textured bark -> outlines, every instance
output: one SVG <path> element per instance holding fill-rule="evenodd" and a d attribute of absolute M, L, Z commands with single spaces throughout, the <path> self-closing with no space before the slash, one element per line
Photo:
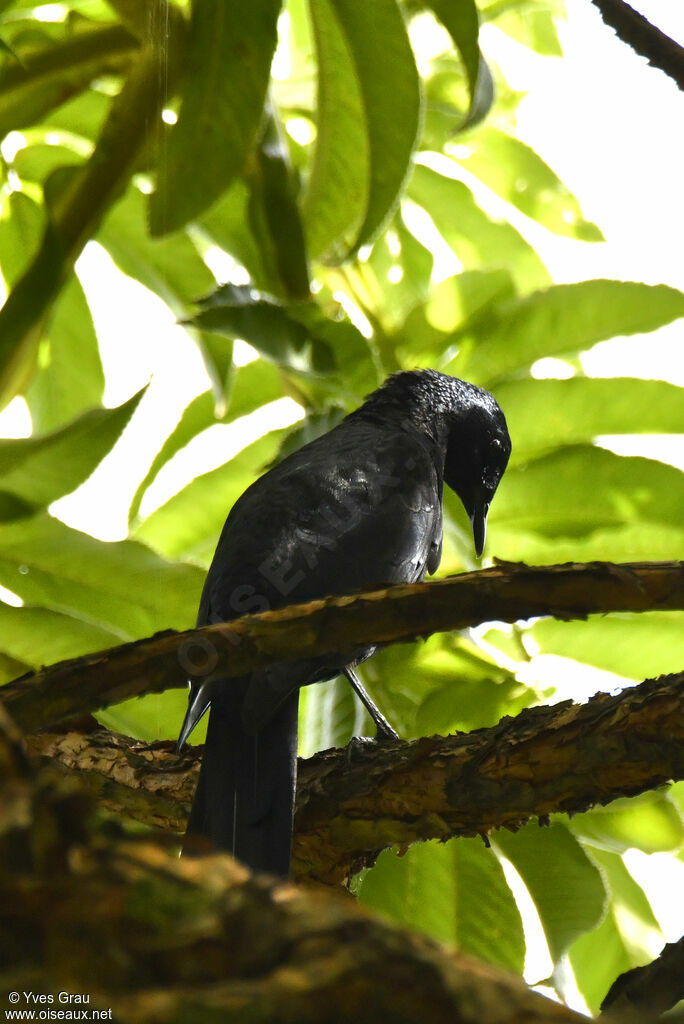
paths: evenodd
<path fill-rule="evenodd" d="M 684 673 L 648 680 L 615 696 L 600 693 L 583 706 L 570 702 L 530 709 L 491 728 L 448 737 L 428 737 L 416 741 L 361 745 L 359 749 L 326 751 L 300 762 L 293 867 L 294 877 L 336 884 L 372 861 L 383 848 L 427 839 L 486 834 L 498 827 L 516 828 L 531 819 L 557 812 L 574 812 L 684 778 Z M 164 829 L 183 830 L 197 775 L 201 747 L 176 756 L 171 743 L 143 744 L 99 730 L 92 734 L 40 734 L 29 738 L 29 750 L 79 774 L 108 807 Z"/>
<path fill-rule="evenodd" d="M 362 644 L 384 645 L 493 620 L 509 621 L 547 615 L 568 619 L 604 612 L 684 609 L 684 562 L 611 564 L 598 562 L 541 567 L 508 564 L 423 584 L 397 586 L 380 591 L 339 598 L 330 598 L 181 633 L 166 631 L 148 639 L 54 665 L 4 686 L 1 697 L 24 733 L 39 730 L 77 713 L 100 709 L 133 696 L 184 686 L 188 677 L 202 678 L 219 664 L 225 677 L 236 677 L 273 662 L 348 650 Z"/>
<path fill-rule="evenodd" d="M 611 1018 L 617 1012 L 621 1014 L 623 1020 L 640 1019 L 646 1014 L 658 1017 L 684 999 L 684 937 L 677 942 L 667 944 L 658 958 L 648 965 L 635 968 L 620 975 L 612 985 L 601 1006 L 602 1013 L 610 1012 Z"/>
<path fill-rule="evenodd" d="M 312 891 L 252 874 L 227 856 L 180 860 L 158 843 L 117 837 L 92 815 L 79 786 L 34 770 L 25 757 L 20 736 L 0 707 L 0 992 L 39 993 L 73 992 L 89 994 L 91 1008 L 113 1012 L 113 1018 L 131 1024 L 185 1024 L 189 1021 L 279 1022 L 297 1024 L 381 1020 L 461 1024 L 547 1024 L 578 1021 L 582 1018 L 528 990 L 522 980 L 455 954 L 433 942 L 367 915 L 347 896 L 320 890 Z"/>

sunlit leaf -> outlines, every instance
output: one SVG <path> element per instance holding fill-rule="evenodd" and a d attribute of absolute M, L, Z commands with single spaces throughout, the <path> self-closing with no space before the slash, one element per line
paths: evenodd
<path fill-rule="evenodd" d="M 144 520 L 135 530 L 135 536 L 169 557 L 189 557 L 208 564 L 213 554 L 223 523 L 235 501 L 256 478 L 262 474 L 275 457 L 283 438 L 284 431 L 273 431 L 243 450 L 223 466 L 197 477 L 182 490 Z"/>
<path fill-rule="evenodd" d="M 82 90 L 97 76 L 120 72 L 126 68 L 138 47 L 137 41 L 121 25 L 104 28 L 83 27 L 57 45 L 48 45 L 41 49 L 17 50 L 22 63 L 6 62 L 0 77 L 0 138 L 12 130 L 27 127 L 42 118 L 51 110 Z"/>
<path fill-rule="evenodd" d="M 45 214 L 39 205 L 25 193 L 17 190 L 4 195 L 0 207 L 0 271 L 7 287 L 12 286 L 28 264 L 39 243 L 45 223 Z"/>
<path fill-rule="evenodd" d="M 15 524 L 4 525 L 0 535 L 0 583 L 29 604 L 68 614 L 118 635 L 121 642 L 145 636 L 166 628 L 188 628 L 194 620 L 204 577 L 203 571 L 192 565 L 170 563 L 137 541 L 103 542 L 70 528 L 45 513 Z"/>
<path fill-rule="evenodd" d="M 181 104 L 176 124 L 170 132 L 167 146 L 162 148 L 156 189 L 150 204 L 151 231 L 157 235 L 180 228 L 215 202 L 242 169 L 256 138 L 265 100 L 271 62 L 276 44 L 276 24 L 281 0 L 254 0 L 248 5 L 227 1 L 218 5 L 212 0 L 194 0 L 190 36 L 185 56 L 185 75 L 181 89 Z"/>
<path fill-rule="evenodd" d="M 668 793 L 660 792 L 648 792 L 637 797 L 614 800 L 607 806 L 598 806 L 588 812 L 573 816 L 569 826 L 573 832 L 591 845 L 610 852 L 623 853 L 632 847 L 647 853 L 677 850 L 684 844 L 684 823 L 679 809 Z"/>
<path fill-rule="evenodd" d="M 299 754 L 304 757 L 310 756 L 317 751 L 334 747 L 344 747 L 354 735 L 374 735 L 374 730 L 363 707 L 355 696 L 350 684 L 345 677 L 338 677 L 330 681 L 305 687 L 300 690 L 300 710 L 301 740 Z"/>
<path fill-rule="evenodd" d="M 267 105 L 267 110 L 254 158 L 249 167 L 247 178 L 251 189 L 248 210 L 253 232 L 259 242 L 261 250 L 269 253 L 284 295 L 290 299 L 305 300 L 309 295 L 309 277 L 308 258 L 297 200 L 297 184 L 280 121 L 271 103 Z"/>
<path fill-rule="evenodd" d="M 266 357 L 283 366 L 302 371 L 313 370 L 324 371 L 333 369 L 334 363 L 330 347 L 314 335 L 291 310 L 277 304 L 268 297 L 257 294 L 247 286 L 229 285 L 223 286 L 200 303 L 201 309 L 189 322 L 198 327 L 248 341 Z M 302 311 L 306 313 L 306 306 L 302 303 Z"/>
<path fill-rule="evenodd" d="M 478 9 L 473 0 L 462 0 L 458 3 L 453 3 L 448 0 L 426 0 L 427 4 L 449 32 L 463 60 L 469 85 L 470 99 L 469 109 L 462 127 L 473 126 L 485 118 L 491 107 L 494 97 L 494 88 L 491 74 L 478 45 L 479 22 Z"/>
<path fill-rule="evenodd" d="M 51 434 L 23 439 L 0 441 L 0 488 L 3 492 L 17 497 L 35 508 L 47 505 L 73 490 L 89 476 L 117 440 L 140 400 L 142 393 L 138 394 L 116 409 L 95 409 L 84 414 L 70 424 Z"/>
<path fill-rule="evenodd" d="M 535 624 L 532 632 L 543 653 L 552 653 L 577 660 L 637 681 L 664 673 L 681 671 L 684 660 L 684 612 L 655 612 L 613 614 L 607 617 L 591 617 L 585 622 L 562 622 L 547 618 Z"/>
<path fill-rule="evenodd" d="M 129 513 L 130 522 L 137 516 L 144 494 L 163 466 L 195 436 L 217 422 L 227 423 L 252 411 L 256 408 L 282 396 L 282 383 L 277 369 L 265 360 L 257 360 L 237 370 L 232 381 L 228 408 L 223 416 L 217 416 L 214 396 L 209 390 L 198 396 L 185 408 L 178 423 L 155 457 L 145 477 L 139 486 L 133 499 Z"/>
<path fill-rule="evenodd" d="M 549 564 L 566 561 L 584 561 L 601 560 L 619 562 L 638 560 L 676 560 L 684 549 L 684 530 L 663 523 L 637 522 L 627 524 L 617 524 L 604 528 L 600 528 L 584 536 L 544 537 L 537 533 L 518 531 L 513 523 L 493 525 L 488 532 L 488 555 L 511 561 L 526 561 L 531 564 Z"/>
<path fill-rule="evenodd" d="M 97 338 L 86 298 L 78 278 L 74 275 L 64 289 L 56 305 L 49 328 L 42 340 L 38 355 L 38 368 L 25 395 L 31 414 L 34 431 L 42 433 L 61 427 L 87 409 L 101 404 L 105 383 Z M 98 448 L 92 454 L 96 456 Z"/>
<path fill-rule="evenodd" d="M 684 315 L 684 293 L 668 286 L 606 280 L 592 280 L 575 284 L 557 285 L 501 306 L 491 324 L 473 324 L 474 348 L 458 357 L 451 368 L 456 374 L 463 373 L 477 382 L 491 383 L 528 367 L 539 358 L 577 353 L 609 338 L 651 331 Z"/>
<path fill-rule="evenodd" d="M 468 156 L 459 154 L 456 158 L 459 163 L 500 196 L 529 216 L 556 233 L 588 241 L 600 241 L 604 238 L 597 226 L 585 220 L 578 202 L 556 175 L 534 150 L 518 139 L 492 126 L 479 128 Z"/>
<path fill-rule="evenodd" d="M 359 899 L 362 904 L 398 922 L 426 933 L 480 959 L 506 969 L 521 972 L 524 958 L 524 942 L 520 915 L 495 854 L 478 839 L 456 839 L 444 844 L 432 842 L 415 845 L 401 858 L 392 850 L 382 853 L 376 865 L 364 876 L 359 888 Z"/>
<path fill-rule="evenodd" d="M 605 913 L 606 895 L 601 875 L 575 838 L 561 822 L 554 822 L 551 826 L 541 829 L 533 823 L 513 834 L 501 829 L 492 837 L 495 844 L 513 864 L 524 882 L 535 904 L 544 930 L 552 960 L 556 963 L 578 936 L 596 927 Z"/>
<path fill-rule="evenodd" d="M 644 965 L 652 960 L 662 940 L 658 926 L 644 893 L 632 878 L 619 857 L 615 854 L 592 850 L 592 858 L 600 867 L 611 894 L 607 916 L 597 929 L 579 937 L 569 951 L 569 957 L 578 987 L 592 1013 L 597 1013 L 601 1003 L 612 983 L 620 974 L 636 966 Z"/>
<path fill-rule="evenodd" d="M 492 533 L 498 523 L 523 532 L 535 531 L 547 536 L 581 536 L 599 529 L 638 522 L 657 523 L 679 527 L 684 499 L 684 474 L 662 463 L 638 457 L 622 457 L 597 447 L 578 445 L 561 449 L 506 472 L 490 511 Z"/>
<path fill-rule="evenodd" d="M 168 234 L 162 239 L 151 239 L 146 230 L 145 196 L 132 184 L 110 212 L 98 232 L 98 240 L 107 250 L 119 268 L 125 273 L 139 281 L 165 301 L 178 317 L 186 313 L 188 303 L 210 290 L 214 285 L 214 279 L 188 235 L 182 231 Z"/>
<path fill-rule="evenodd" d="M 370 184 L 370 142 L 361 86 L 348 39 L 340 23 L 332 0 L 313 0 L 310 6 L 318 63 L 317 134 L 311 171 L 303 202 L 303 214 L 309 250 L 314 258 L 333 256 L 336 248 L 341 255 L 353 242 L 354 234 L 362 223 L 368 205 Z"/>
<path fill-rule="evenodd" d="M 520 290 L 525 291 L 546 284 L 550 278 L 541 260 L 532 247 L 513 226 L 504 221 L 492 219 L 479 207 L 467 186 L 461 182 L 438 173 L 427 167 L 419 165 L 414 169 L 409 185 L 408 196 L 425 208 L 465 269 L 494 269 L 503 268 L 509 271 Z"/>
<path fill-rule="evenodd" d="M 415 145 L 419 124 L 420 103 L 419 80 L 414 58 L 402 16 L 395 0 L 375 0 L 372 6 L 360 5 L 354 0 L 332 0 L 332 6 L 351 53 L 361 93 L 370 151 L 370 161 L 367 204 L 362 223 L 351 248 L 356 249 L 373 238 L 391 213 L 407 176 L 409 160 Z M 382 40 L 382 75 L 378 75 L 378 39 Z M 324 182 L 319 180 L 319 188 L 324 188 Z"/>
<path fill-rule="evenodd" d="M 529 460 L 556 447 L 589 442 L 599 435 L 623 433 L 627 434 L 683 432 L 684 389 L 663 381 L 626 378 L 589 378 L 578 377 L 565 380 L 537 379 L 506 380 L 495 387 L 495 395 L 505 413 L 513 444 L 511 466 Z"/>
<path fill-rule="evenodd" d="M 66 659 L 115 646 L 121 642 L 118 633 L 71 615 L 40 607 L 11 607 L 0 602 L 0 633 L 2 637 L 1 645 L 4 653 L 34 668 Z"/>

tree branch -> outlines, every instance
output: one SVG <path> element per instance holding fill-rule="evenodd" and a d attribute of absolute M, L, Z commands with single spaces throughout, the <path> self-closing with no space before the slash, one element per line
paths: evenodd
<path fill-rule="evenodd" d="M 343 894 L 308 890 L 251 874 L 228 856 L 179 859 L 155 843 L 107 838 L 94 818 L 88 820 L 79 788 L 33 775 L 14 736 L 3 732 L 0 716 L 0 933 L 5 936 L 0 981 L 5 992 L 75 992 L 88 993 L 92 1009 L 110 1011 L 115 1019 L 136 1024 L 183 1024 L 189 1020 L 297 1024 L 339 1024 L 351 1020 L 389 1020 L 410 1024 L 572 1024 L 584 1018 L 526 988 L 523 980 L 445 949 L 429 939 L 371 917 Z"/>
<path fill-rule="evenodd" d="M 220 672 L 229 679 L 276 662 L 342 652 L 351 660 L 357 647 L 370 644 L 385 645 L 427 636 L 434 632 L 460 629 L 490 620 L 511 621 L 546 615 L 567 619 L 614 611 L 684 610 L 684 562 L 627 563 L 594 563 L 536 567 L 508 564 L 422 584 L 402 585 L 349 597 L 329 598 L 181 633 L 166 631 L 147 639 L 64 662 L 20 678 L 2 689 L 2 699 L 24 732 L 32 732 L 79 713 L 100 709 L 133 696 L 184 686 L 188 678 L 203 678 L 221 662 Z"/>
<path fill-rule="evenodd" d="M 344 750 L 329 750 L 300 762 L 295 827 L 293 876 L 335 884 L 372 862 L 383 848 L 433 838 L 484 835 L 499 827 L 516 828 L 531 819 L 557 812 L 577 812 L 684 777 L 684 673 L 648 680 L 615 696 L 600 693 L 583 706 L 565 702 L 554 706 L 532 708 L 491 728 L 448 737 L 431 737 L 409 742 L 373 744 L 349 756 Z M 100 730 L 92 734 L 40 734 L 29 738 L 29 750 L 78 774 L 108 807 L 155 826 L 180 831 L 185 827 L 198 770 L 200 747 L 176 756 L 170 742 L 147 745 Z"/>
<path fill-rule="evenodd" d="M 627 44 L 638 54 L 646 58 L 651 65 L 663 71 L 676 82 L 680 89 L 684 91 L 684 48 L 652 24 L 623 0 L 593 0 L 606 24 L 613 28 L 620 39 Z"/>
<path fill-rule="evenodd" d="M 684 998 L 684 937 L 677 942 L 666 944 L 660 956 L 650 964 L 627 971 L 618 977 L 609 990 L 601 1005 L 601 1013 L 620 1013 L 623 1020 L 649 1015 L 653 1017 L 661 1015 Z"/>

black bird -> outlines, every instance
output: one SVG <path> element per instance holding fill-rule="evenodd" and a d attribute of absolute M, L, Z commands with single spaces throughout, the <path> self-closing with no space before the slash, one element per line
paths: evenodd
<path fill-rule="evenodd" d="M 483 553 L 487 511 L 509 458 L 511 446 L 504 415 L 491 393 L 431 369 L 396 373 L 335 428 L 284 459 L 249 487 L 234 505 L 226 521 L 203 590 L 196 625 L 228 621 L 239 616 L 330 595 L 346 595 L 367 587 L 419 581 L 436 570 L 441 560 L 443 481 L 458 494 L 471 521 L 476 552 Z M 296 763 L 299 687 L 345 673 L 371 711 L 380 730 L 395 735 L 364 692 L 353 668 L 373 653 L 373 646 L 352 646 L 336 654 L 277 664 L 242 678 L 218 684 L 220 669 L 190 688 L 189 705 L 179 739 L 179 748 L 211 704 L 206 746 L 186 835 L 203 836 L 255 869 L 286 876 L 289 870 Z"/>

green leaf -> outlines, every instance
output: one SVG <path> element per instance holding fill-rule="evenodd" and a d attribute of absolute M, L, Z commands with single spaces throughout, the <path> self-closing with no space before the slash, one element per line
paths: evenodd
<path fill-rule="evenodd" d="M 211 241 L 222 248 L 247 270 L 251 280 L 257 288 L 275 295 L 283 290 L 274 258 L 272 247 L 264 244 L 264 239 L 255 237 L 254 230 L 257 219 L 254 214 L 254 196 L 244 179 L 237 179 L 211 208 L 204 213 L 199 221 L 199 225 Z M 194 292 L 195 296 L 206 293 L 208 287 Z"/>
<path fill-rule="evenodd" d="M 137 541 L 103 542 L 72 529 L 46 514 L 3 526 L 0 532 L 0 583 L 29 604 L 64 613 L 116 634 L 121 642 L 146 636 L 165 628 L 187 629 L 194 621 L 205 573 L 193 565 L 170 563 Z"/>
<path fill-rule="evenodd" d="M 461 182 L 437 173 L 426 166 L 416 165 L 409 184 L 408 195 L 429 213 L 438 229 L 465 269 L 485 270 L 502 268 L 511 273 L 517 287 L 524 292 L 549 282 L 549 275 L 537 253 L 510 224 L 490 218 L 477 204 L 470 190 Z"/>
<path fill-rule="evenodd" d="M 105 381 L 96 334 L 87 300 L 77 277 L 73 275 L 63 290 L 57 303 L 47 332 L 41 341 L 38 353 L 38 368 L 25 395 L 31 414 L 34 432 L 43 433 L 60 428 L 88 409 L 101 404 Z"/>
<path fill-rule="evenodd" d="M 189 321 L 198 327 L 248 341 L 266 357 L 283 366 L 300 371 L 329 370 L 334 366 L 331 352 L 328 345 L 311 334 L 308 328 L 287 310 L 266 297 L 261 297 L 248 286 L 229 285 L 223 286 L 201 302 L 202 310 Z M 302 312 L 306 312 L 306 304 L 302 304 Z"/>
<path fill-rule="evenodd" d="M 344 747 L 354 735 L 374 735 L 374 730 L 364 709 L 346 678 L 338 677 L 327 682 L 304 687 L 300 691 L 300 730 L 299 755 L 303 757 L 312 756 L 316 751 L 335 747 Z"/>
<path fill-rule="evenodd" d="M 432 253 L 421 244 L 405 226 L 401 217 L 396 215 L 390 228 L 378 238 L 367 261 L 363 265 L 363 281 L 369 292 L 375 314 L 381 320 L 386 331 L 399 328 L 412 308 L 426 299 L 431 286 L 431 277 L 434 261 Z M 389 354 L 393 355 L 393 344 Z"/>
<path fill-rule="evenodd" d="M 109 106 L 109 97 L 96 89 L 92 88 L 78 94 L 59 107 L 50 111 L 44 122 L 47 129 L 61 129 L 90 141 L 95 141 L 100 131 Z"/>
<path fill-rule="evenodd" d="M 622 853 L 631 848 L 636 848 L 646 853 L 651 853 L 678 850 L 684 842 L 684 823 L 679 809 L 669 794 L 660 791 L 645 793 L 635 797 L 615 800 L 605 807 L 598 806 L 588 812 L 573 816 L 569 826 L 574 833 L 583 840 L 600 849 L 615 853 Z"/>
<path fill-rule="evenodd" d="M 468 271 L 450 277 L 431 289 L 428 300 L 411 312 L 392 341 L 401 365 L 407 368 L 422 365 L 442 368 L 450 359 L 450 335 L 470 319 L 488 315 L 490 308 L 515 294 L 515 288 L 509 273 L 504 270 Z"/>
<path fill-rule="evenodd" d="M 479 128 L 476 140 L 467 157 L 459 156 L 456 161 L 504 199 L 555 233 L 587 241 L 602 241 L 603 236 L 600 230 L 592 223 L 585 220 L 578 202 L 556 175 L 534 150 L 519 140 L 494 127 L 488 126 Z"/>
<path fill-rule="evenodd" d="M 601 560 L 617 562 L 638 560 L 651 561 L 678 559 L 684 549 L 684 530 L 660 524 L 634 522 L 630 525 L 614 524 L 581 537 L 543 537 L 539 534 L 516 530 L 514 524 L 496 525 L 489 532 L 488 549 L 491 554 L 508 561 L 525 561 L 531 564 L 551 564 L 566 561 L 586 561 Z"/>
<path fill-rule="evenodd" d="M 168 234 L 162 239 L 151 239 L 146 232 L 145 196 L 132 184 L 110 212 L 98 232 L 97 239 L 107 250 L 118 267 L 162 298 L 179 317 L 186 314 L 188 304 L 215 286 L 214 278 L 188 235 L 182 231 Z"/>
<path fill-rule="evenodd" d="M 0 630 L 3 652 L 35 669 L 65 659 L 116 646 L 120 641 L 117 633 L 67 614 L 40 607 L 11 607 L 0 602 Z"/>
<path fill-rule="evenodd" d="M 20 191 L 12 191 L 2 197 L 0 208 L 0 268 L 5 284 L 10 288 L 25 269 L 38 245 L 43 231 L 45 220 L 44 213 L 40 206 L 25 193 Z"/>
<path fill-rule="evenodd" d="M 681 671 L 684 660 L 684 612 L 655 611 L 638 613 L 621 613 L 608 616 L 591 616 L 586 622 L 564 622 L 548 619 L 536 623 L 531 630 L 542 652 L 571 658 L 623 676 L 628 679 L 640 680 L 665 673 Z"/>
<path fill-rule="evenodd" d="M 592 849 L 591 857 L 600 868 L 611 894 L 607 915 L 599 928 L 580 937 L 569 950 L 569 958 L 579 989 L 592 1013 L 598 1013 L 601 1002 L 617 976 L 634 967 L 644 965 L 653 959 L 662 943 L 661 933 L 644 893 L 630 875 L 619 856 Z"/>
<path fill-rule="evenodd" d="M 651 331 L 684 316 L 684 293 L 667 286 L 605 280 L 593 280 L 575 284 L 557 285 L 501 306 L 492 322 L 474 324 L 472 330 L 475 346 L 472 351 L 460 353 L 448 370 L 481 383 L 492 383 L 528 367 L 539 358 L 577 353 L 586 350 L 598 342 L 614 337 Z"/>
<path fill-rule="evenodd" d="M 137 49 L 137 41 L 121 26 L 109 26 L 105 28 L 79 28 L 72 37 L 39 49 L 17 49 L 22 64 L 7 62 L 0 77 L 0 138 L 15 129 L 25 128 L 44 117 L 50 111 L 81 91 L 95 78 L 103 75 L 120 73 L 127 68 Z"/>
<path fill-rule="evenodd" d="M 499 828 L 493 837 L 494 843 L 512 863 L 522 878 L 535 904 L 544 930 L 552 959 L 555 965 L 572 943 L 581 935 L 598 925 L 605 911 L 606 893 L 600 873 L 566 826 L 557 821 L 543 829 L 532 823 L 513 834 Z"/>
<path fill-rule="evenodd" d="M 332 0 L 335 14 L 351 52 L 362 98 L 370 153 L 368 200 L 363 221 L 352 246 L 352 252 L 373 238 L 391 214 L 407 177 L 419 128 L 420 108 L 419 77 L 403 18 L 395 0 L 375 0 L 371 7 L 352 0 Z M 382 40 L 382 74 L 378 73 L 378 39 Z M 319 181 L 319 189 L 325 184 Z"/>
<path fill-rule="evenodd" d="M 308 258 L 304 238 L 304 231 L 296 199 L 297 183 L 278 116 L 273 106 L 268 104 L 262 134 L 247 176 L 251 189 L 248 209 L 253 232 L 259 242 L 262 251 L 268 251 L 284 295 L 289 298 L 303 300 L 309 296 L 309 277 Z"/>
<path fill-rule="evenodd" d="M 0 402 L 4 405 L 27 384 L 34 370 L 40 336 L 47 315 L 86 241 L 95 231 L 106 211 L 122 190 L 140 150 L 147 141 L 147 130 L 150 120 L 158 116 L 161 93 L 152 85 L 158 81 L 158 51 L 152 47 L 145 49 L 133 65 L 119 93 L 111 103 L 110 112 L 91 156 L 82 169 L 72 169 L 67 181 L 63 172 L 55 171 L 46 185 L 50 216 L 39 249 L 28 268 L 16 283 L 0 311 Z M 59 173 L 59 183 L 52 180 Z"/>
<path fill-rule="evenodd" d="M 556 26 L 553 10 L 541 6 L 536 9 L 529 7 L 518 10 L 512 9 L 504 11 L 500 16 L 496 17 L 496 25 L 514 40 L 542 55 L 547 56 L 563 57 L 563 52 Z"/>
<path fill-rule="evenodd" d="M 194 437 L 217 422 L 228 423 L 282 396 L 282 383 L 278 370 L 265 360 L 257 360 L 236 370 L 232 383 L 228 408 L 224 416 L 217 416 L 215 399 L 211 392 L 207 391 L 198 396 L 186 407 L 177 425 L 155 457 L 144 479 L 139 486 L 133 499 L 129 514 L 129 522 L 137 516 L 144 494 L 163 466 Z"/>
<path fill-rule="evenodd" d="M 309 250 L 313 258 L 342 258 L 350 246 L 368 207 L 370 183 L 370 143 L 360 82 L 348 40 L 338 19 L 332 0 L 312 0 L 310 8 L 318 62 L 317 133 L 309 181 L 303 200 L 302 211 Z"/>
<path fill-rule="evenodd" d="M 472 126 L 484 119 L 492 106 L 494 95 L 494 88 L 491 74 L 478 46 L 479 20 L 477 7 L 473 0 L 462 0 L 458 3 L 454 3 L 449 0 L 425 0 L 427 4 L 448 31 L 463 60 L 470 92 L 470 104 L 467 116 L 461 128 Z"/>
<path fill-rule="evenodd" d="M 676 469 L 658 462 L 638 457 L 622 457 L 596 447 L 580 445 L 561 449 L 507 472 L 499 488 L 490 513 L 493 532 L 499 524 L 523 532 L 537 532 L 547 537 L 564 536 L 580 537 L 595 530 L 635 523 L 660 523 L 677 528 L 681 525 L 681 510 L 684 505 L 684 475 Z"/>
<path fill-rule="evenodd" d="M 212 0 L 194 0 L 190 34 L 185 56 L 186 71 L 181 88 L 181 103 L 177 123 L 169 133 L 168 145 L 161 150 L 157 188 L 150 201 L 150 222 L 152 234 L 158 235 L 180 228 L 203 212 L 217 200 L 243 168 L 255 141 L 262 115 L 277 36 L 276 24 L 281 0 L 255 0 L 247 6 L 232 0 L 217 4 Z"/>
<path fill-rule="evenodd" d="M 191 557 L 208 565 L 212 556 L 223 524 L 234 502 L 258 476 L 262 474 L 275 457 L 284 436 L 284 431 L 275 431 L 268 434 L 246 448 L 224 465 L 196 478 L 177 494 L 143 521 L 135 531 L 136 536 L 169 557 Z"/>
<path fill-rule="evenodd" d="M 522 973 L 524 958 L 524 942 L 520 915 L 499 863 L 492 850 L 485 848 L 480 840 L 459 838 L 444 844 L 430 842 L 413 845 L 404 856 L 398 857 L 394 851 L 383 851 L 374 867 L 365 874 L 359 888 L 359 899 L 362 904 L 400 923 L 424 932 L 439 941 L 453 944 L 461 951 L 502 968 Z"/>
<path fill-rule="evenodd" d="M 0 467 L 1 489 L 6 494 L 14 495 L 34 508 L 44 506 L 76 489 L 92 472 L 112 447 L 125 427 L 142 396 L 141 392 L 116 409 L 98 409 L 89 411 L 67 426 L 51 434 L 24 439 L 0 441 Z"/>
<path fill-rule="evenodd" d="M 525 379 L 502 381 L 496 388 L 496 397 L 505 413 L 513 443 L 510 467 L 562 446 L 590 442 L 599 435 L 625 433 L 656 433 L 681 432 L 684 389 L 662 381 L 625 378 L 590 378 L 576 377 L 566 380 L 544 379 Z"/>
<path fill-rule="evenodd" d="M 106 728 L 147 742 L 168 739 L 177 739 L 187 706 L 187 692 L 182 689 L 173 689 L 160 694 L 152 694 L 128 700 L 98 712 L 95 716 L 100 724 Z M 193 742 L 202 743 L 206 732 L 206 719 L 198 725 L 193 735 Z"/>

